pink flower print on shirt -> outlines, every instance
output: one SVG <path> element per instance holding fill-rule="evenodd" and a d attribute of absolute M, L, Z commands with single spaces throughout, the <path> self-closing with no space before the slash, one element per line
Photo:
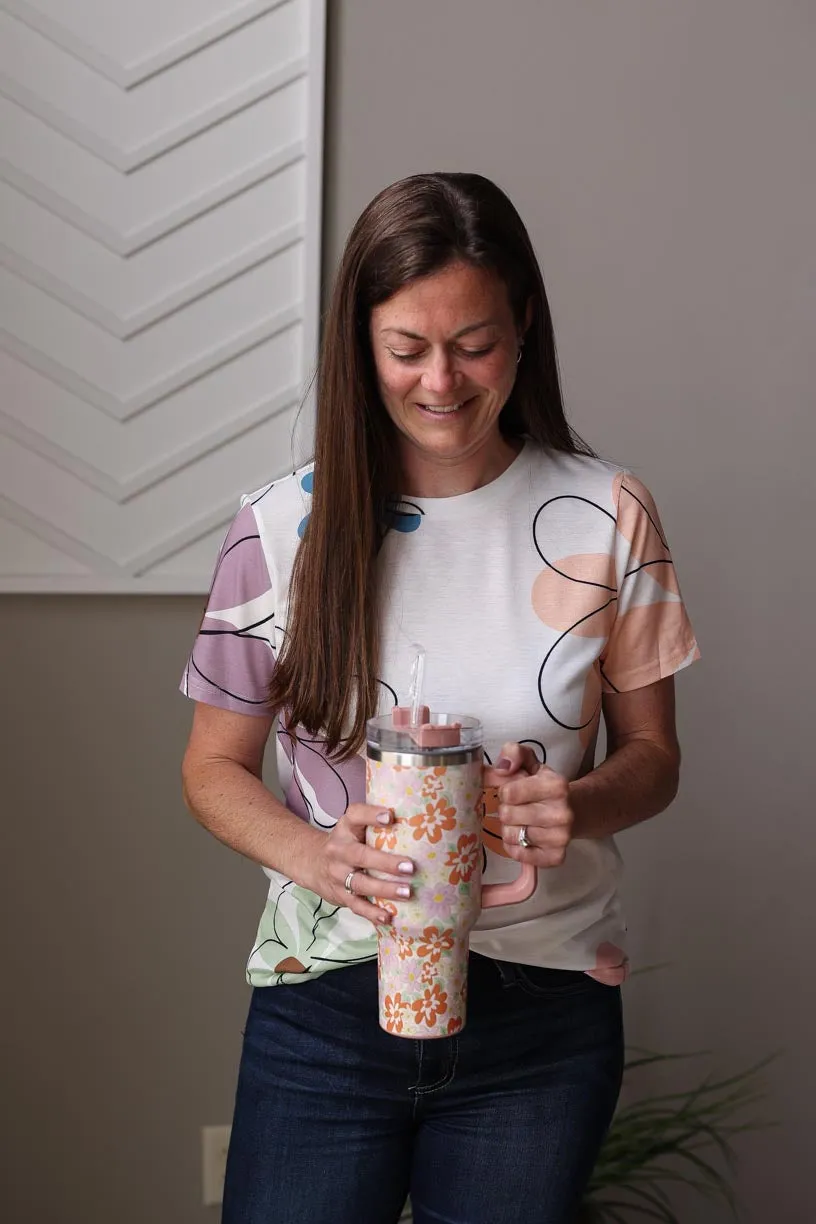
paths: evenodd
<path fill-rule="evenodd" d="M 629 960 L 623 950 L 609 942 L 604 942 L 597 948 L 595 969 L 587 970 L 587 975 L 605 985 L 614 986 L 620 985 L 629 977 Z"/>
<path fill-rule="evenodd" d="M 443 831 L 449 831 L 455 828 L 456 809 L 446 804 L 445 800 L 440 798 L 435 803 L 429 802 L 425 805 L 425 810 L 410 818 L 408 822 L 414 829 L 413 836 L 416 841 L 426 837 L 431 843 L 439 843 Z"/>
<path fill-rule="evenodd" d="M 439 963 L 442 952 L 450 950 L 454 946 L 453 929 L 441 930 L 434 926 L 428 926 L 424 931 L 420 941 L 418 938 L 416 953 L 420 958 L 427 958 L 432 964 Z"/>
<path fill-rule="evenodd" d="M 451 884 L 456 885 L 470 880 L 478 864 L 480 849 L 479 840 L 475 834 L 459 836 L 456 850 L 449 851 L 446 865 L 452 868 L 449 877 Z"/>
<path fill-rule="evenodd" d="M 430 1028 L 435 1026 L 438 1016 L 443 1015 L 447 1012 L 447 992 L 441 990 L 440 985 L 436 984 L 432 987 L 427 987 L 422 997 L 414 1001 L 411 1005 L 414 1015 L 415 1023 L 424 1023 Z"/>
<path fill-rule="evenodd" d="M 274 973 L 286 973 L 303 974 L 309 972 L 304 965 L 296 958 L 290 956 L 285 958 L 275 965 Z"/>

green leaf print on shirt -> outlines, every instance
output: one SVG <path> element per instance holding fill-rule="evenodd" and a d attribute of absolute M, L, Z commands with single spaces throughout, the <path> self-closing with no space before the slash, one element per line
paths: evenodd
<path fill-rule="evenodd" d="M 374 959 L 377 953 L 376 933 L 369 923 L 370 933 L 357 938 L 349 938 L 348 923 L 350 918 L 357 918 L 344 907 L 333 905 L 309 890 L 290 882 L 275 896 L 270 896 L 261 917 L 255 946 L 250 956 L 247 968 L 247 979 L 252 986 L 264 986 L 305 982 L 310 977 L 337 966 Z"/>

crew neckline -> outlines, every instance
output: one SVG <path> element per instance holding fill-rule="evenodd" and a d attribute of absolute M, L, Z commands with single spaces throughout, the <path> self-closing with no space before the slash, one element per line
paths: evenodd
<path fill-rule="evenodd" d="M 524 439 L 521 449 L 504 471 L 488 483 L 468 492 L 447 496 L 430 496 L 402 495 L 399 500 L 399 505 L 415 505 L 421 508 L 424 515 L 435 518 L 450 517 L 465 512 L 469 512 L 490 504 L 515 487 L 527 469 L 532 446 L 528 441 Z"/>

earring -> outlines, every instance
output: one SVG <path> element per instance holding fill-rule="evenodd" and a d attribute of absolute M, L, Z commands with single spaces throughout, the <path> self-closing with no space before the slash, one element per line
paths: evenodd
<path fill-rule="evenodd" d="M 520 362 L 523 354 L 523 346 L 524 348 L 523 341 L 519 343 L 518 352 L 516 362 L 517 366 Z"/>

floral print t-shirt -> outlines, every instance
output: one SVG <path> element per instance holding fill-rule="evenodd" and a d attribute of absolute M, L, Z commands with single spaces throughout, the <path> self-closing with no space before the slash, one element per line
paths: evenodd
<path fill-rule="evenodd" d="M 446 498 L 409 498 L 396 503 L 382 553 L 380 714 L 407 702 L 414 643 L 426 647 L 425 699 L 433 711 L 472 715 L 483 723 L 486 761 L 494 761 L 507 740 L 530 745 L 541 760 L 571 781 L 593 767 L 603 694 L 637 689 L 671 675 L 694 661 L 699 654 L 656 507 L 647 489 L 631 473 L 594 458 L 556 453 L 528 443 L 502 476 L 473 492 Z M 289 581 L 296 550 L 308 522 L 314 471 L 308 466 L 245 498 L 221 548 L 205 614 L 180 686 L 193 699 L 239 713 L 269 716 L 268 686 L 285 630 Z M 626 974 L 625 931 L 617 890 L 621 861 L 613 839 L 574 839 L 561 867 L 540 871 L 536 891 L 525 903 L 485 910 L 471 934 L 471 949 L 484 955 L 531 965 L 586 971 L 611 984 Z M 303 982 L 323 971 L 376 957 L 375 928 L 347 908 L 330 904 L 275 870 L 265 869 L 270 889 L 247 967 L 251 985 Z M 340 763 L 327 757 L 320 736 L 286 727 L 284 717 L 276 725 L 278 775 L 289 809 L 318 829 L 329 830 L 350 803 L 365 800 L 365 762 L 361 756 Z M 504 856 L 495 818 L 485 817 L 486 881 L 514 879 L 518 865 Z"/>

